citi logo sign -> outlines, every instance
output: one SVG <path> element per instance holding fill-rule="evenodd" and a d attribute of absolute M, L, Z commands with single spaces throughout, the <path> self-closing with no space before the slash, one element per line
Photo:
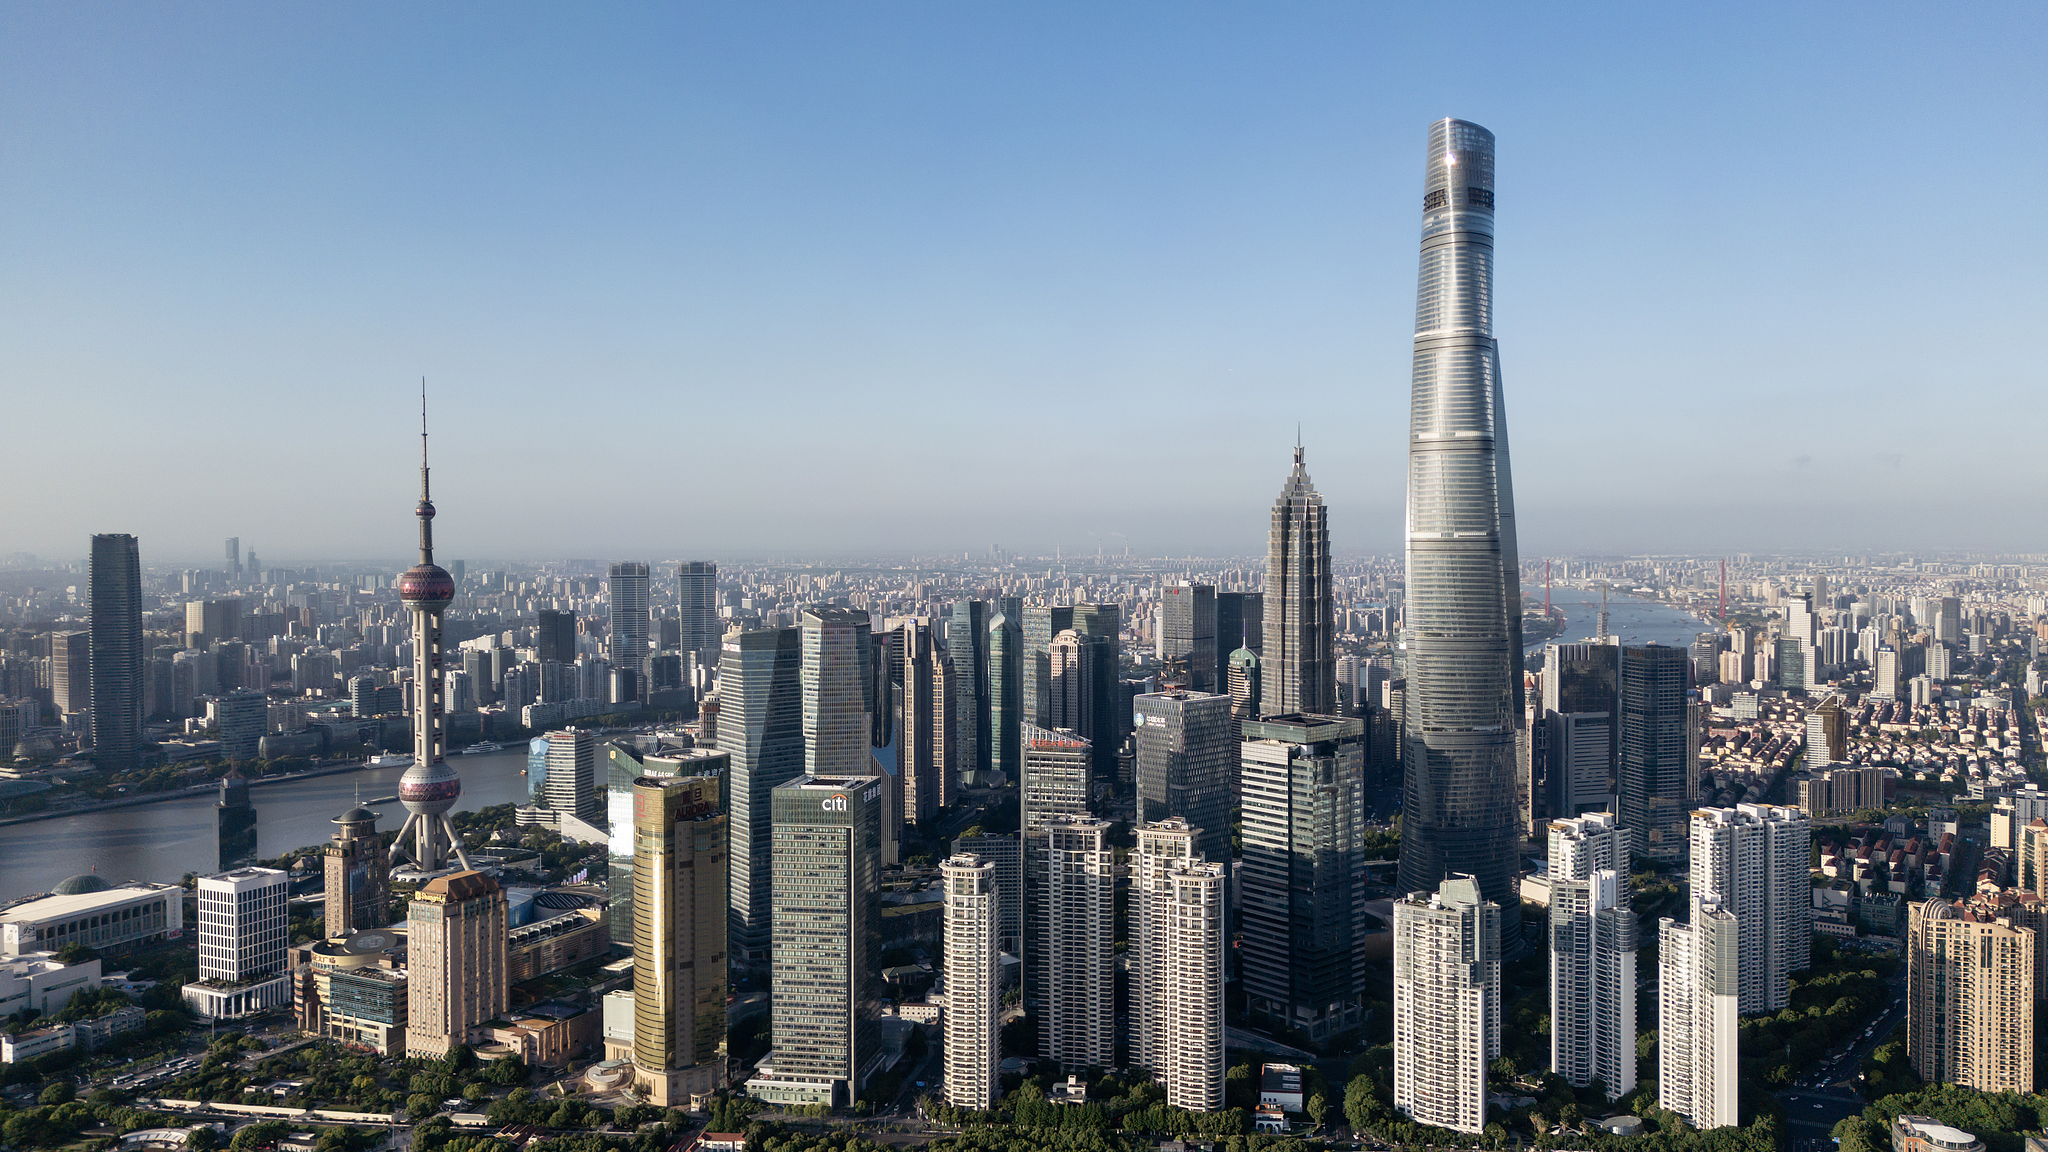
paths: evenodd
<path fill-rule="evenodd" d="M 831 797 L 821 800 L 821 809 L 828 811 L 838 811 L 843 812 L 848 810 L 848 800 L 844 794 L 837 794 Z"/>

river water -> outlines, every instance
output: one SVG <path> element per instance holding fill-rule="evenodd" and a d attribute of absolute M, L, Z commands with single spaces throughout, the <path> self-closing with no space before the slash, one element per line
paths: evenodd
<path fill-rule="evenodd" d="M 213 872 L 218 866 L 215 795 L 203 794 L 152 803 L 0 827 L 0 903 L 26 893 L 49 891 L 60 879 L 94 870 L 113 881 L 177 882 L 186 872 Z M 404 768 L 381 768 L 255 787 L 249 792 L 258 817 L 258 855 L 268 859 L 295 848 L 324 843 L 335 830 L 332 820 L 361 800 L 394 795 Z M 501 752 L 449 757 L 463 778 L 464 791 L 457 808 L 468 810 L 527 800 L 526 748 L 523 742 Z M 396 829 L 406 814 L 396 802 L 376 806 L 380 829 Z"/>
<path fill-rule="evenodd" d="M 1609 627 L 1628 647 L 1652 643 L 1676 647 L 1689 647 L 1698 634 L 1713 629 L 1713 625 L 1683 609 L 1655 601 L 1610 592 L 1609 599 Z M 1599 588 L 1586 589 L 1557 585 L 1551 589 L 1551 604 L 1564 610 L 1567 620 L 1560 642 L 1582 642 L 1595 637 L 1600 598 Z M 1540 608 L 1545 600 L 1542 585 L 1524 585 L 1523 608 Z"/>

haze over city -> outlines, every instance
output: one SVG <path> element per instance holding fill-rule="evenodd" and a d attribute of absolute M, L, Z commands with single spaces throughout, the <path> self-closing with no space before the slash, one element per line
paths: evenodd
<path fill-rule="evenodd" d="M 403 555 L 416 384 L 432 387 L 445 551 L 475 557 L 1051 552 L 1253 555 L 1298 423 L 1342 553 L 1399 549 L 1421 125 L 1450 114 L 1488 125 L 1501 139 L 1498 323 L 1515 440 L 1522 552 L 2042 547 L 2041 521 L 2018 504 L 2048 473 L 2025 439 L 2041 415 L 2036 328 L 2042 311 L 2043 22 L 2038 6 L 1477 7 L 949 5 L 567 9 L 18 4 L 0 14 L 0 207 L 9 275 L 0 289 L 0 382 L 10 430 L 0 551 L 79 561 L 89 530 L 140 533 L 149 563 L 204 563 L 236 532 L 282 564 Z"/>

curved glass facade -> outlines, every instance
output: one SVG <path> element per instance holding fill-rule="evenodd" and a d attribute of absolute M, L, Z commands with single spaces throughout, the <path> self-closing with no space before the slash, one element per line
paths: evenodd
<path fill-rule="evenodd" d="M 1494 141 L 1490 131 L 1448 118 L 1431 126 L 1425 186 L 1413 371 L 1407 518 L 1406 657 L 1406 775 L 1399 883 L 1403 892 L 1431 890 L 1453 873 L 1477 877 L 1485 897 L 1511 912 L 1520 905 L 1512 886 L 1518 845 L 1515 764 L 1524 718 L 1520 669 L 1520 604 L 1510 474 L 1497 345 L 1492 333 Z"/>

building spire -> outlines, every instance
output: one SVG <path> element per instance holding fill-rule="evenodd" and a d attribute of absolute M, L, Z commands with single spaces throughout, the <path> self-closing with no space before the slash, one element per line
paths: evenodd
<path fill-rule="evenodd" d="M 433 563 L 431 526 L 435 511 L 430 499 L 427 439 L 427 412 L 426 381 L 423 376 L 421 392 L 421 409 L 422 429 L 421 496 L 417 509 L 420 526 L 420 564 L 427 565 Z"/>

